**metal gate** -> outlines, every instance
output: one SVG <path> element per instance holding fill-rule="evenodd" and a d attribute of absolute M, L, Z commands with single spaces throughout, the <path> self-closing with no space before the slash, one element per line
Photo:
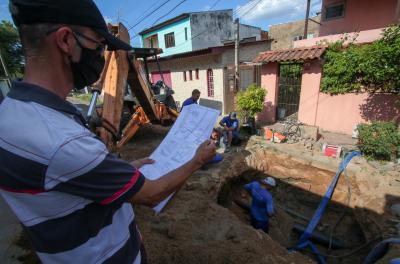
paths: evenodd
<path fill-rule="evenodd" d="M 288 116 L 290 119 L 297 120 L 297 113 L 299 109 L 299 105 L 301 85 L 301 80 L 303 68 L 303 64 L 293 63 L 280 63 L 279 80 L 278 102 L 277 115 L 277 119 L 280 120 Z"/>

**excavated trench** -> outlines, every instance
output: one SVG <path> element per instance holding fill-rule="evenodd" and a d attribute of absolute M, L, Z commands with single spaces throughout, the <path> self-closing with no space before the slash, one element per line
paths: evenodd
<path fill-rule="evenodd" d="M 320 223 L 313 234 L 312 241 L 317 245 L 318 249 L 322 254 L 327 255 L 327 259 L 329 263 L 361 263 L 370 249 L 369 244 L 356 218 L 352 209 L 337 203 L 330 203 L 321 219 Z M 289 248 L 295 246 L 301 234 L 309 222 L 321 199 L 321 197 L 293 185 L 293 180 L 277 180 L 277 186 L 270 191 L 274 199 L 275 215 L 270 218 L 269 231 L 270 237 L 284 247 Z M 252 181 L 261 180 L 268 176 L 264 173 L 256 170 L 249 170 L 225 183 L 221 189 L 218 196 L 218 203 L 232 211 L 243 223 L 250 225 L 250 219 L 248 210 L 251 200 L 243 189 L 243 185 Z M 307 251 L 301 251 L 312 258 L 314 255 Z M 360 247 L 359 251 L 352 252 Z M 314 184 L 310 180 L 309 184 Z"/>
<path fill-rule="evenodd" d="M 286 249 L 296 244 L 302 229 L 306 227 L 335 173 L 338 164 L 337 160 L 332 163 L 332 159 L 321 159 L 297 153 L 289 153 L 269 147 L 261 146 L 251 138 L 244 147 L 225 155 L 224 161 L 207 169 L 194 174 L 161 214 L 155 216 L 153 212 L 141 207 L 136 209 L 139 227 L 142 232 L 151 263 L 295 263 L 311 263 L 315 261 L 314 255 L 307 251 L 292 253 Z M 314 241 L 320 252 L 325 255 L 328 263 L 361 263 L 370 250 L 379 240 L 393 235 L 396 231 L 391 224 L 387 225 L 387 219 L 393 216 L 388 213 L 388 208 L 391 204 L 400 202 L 399 195 L 398 172 L 382 173 L 367 167 L 361 159 L 354 159 L 338 182 L 334 194 L 317 227 Z M 266 177 L 267 175 L 275 177 L 278 183 L 272 192 L 276 209 L 276 216 L 271 218 L 269 235 L 253 228 L 250 224 L 248 211 L 243 208 L 243 204 L 249 205 L 250 201 L 242 198 L 242 186 L 248 182 Z"/>

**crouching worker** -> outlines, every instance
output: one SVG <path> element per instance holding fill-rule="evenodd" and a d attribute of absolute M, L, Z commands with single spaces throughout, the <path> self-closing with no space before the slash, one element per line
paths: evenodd
<path fill-rule="evenodd" d="M 237 120 L 236 113 L 232 112 L 228 115 L 230 116 L 225 116 L 219 123 L 223 130 L 222 132 L 224 144 L 225 144 L 225 151 L 227 152 L 229 151 L 232 144 L 236 145 L 240 143 L 239 135 L 238 131 L 239 125 L 239 121 Z"/>
<path fill-rule="evenodd" d="M 250 210 L 251 218 L 251 223 L 253 227 L 257 229 L 261 229 L 268 234 L 269 228 L 269 217 L 274 214 L 273 199 L 271 193 L 268 191 L 272 188 L 276 186 L 276 182 L 274 178 L 268 177 L 258 182 L 259 181 L 254 181 L 248 184 L 244 185 L 244 187 L 247 191 L 251 193 L 252 201 Z"/>

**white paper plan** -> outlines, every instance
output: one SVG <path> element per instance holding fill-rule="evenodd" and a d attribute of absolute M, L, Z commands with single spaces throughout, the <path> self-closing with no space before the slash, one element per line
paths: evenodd
<path fill-rule="evenodd" d="M 198 104 L 193 104 L 184 107 L 182 111 L 167 135 L 162 142 L 151 155 L 150 158 L 156 161 L 154 164 L 146 165 L 140 168 L 141 173 L 147 178 L 151 180 L 155 180 L 186 163 L 192 159 L 199 145 L 206 140 L 210 138 L 211 133 L 219 115 L 219 111 L 217 110 L 197 105 Z M 164 207 L 172 195 L 153 208 L 158 213 Z"/>

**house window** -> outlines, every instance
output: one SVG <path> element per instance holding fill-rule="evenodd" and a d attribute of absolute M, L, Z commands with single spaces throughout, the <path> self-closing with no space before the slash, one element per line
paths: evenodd
<path fill-rule="evenodd" d="M 185 34 L 185 41 L 189 40 L 188 39 L 188 36 L 187 27 L 184 28 Z"/>
<path fill-rule="evenodd" d="M 165 44 L 166 48 L 174 47 L 175 45 L 175 39 L 173 31 L 172 33 L 165 34 L 164 36 L 165 40 Z"/>
<path fill-rule="evenodd" d="M 187 80 L 186 75 L 186 71 L 183 71 L 183 79 L 185 83 Z"/>
<path fill-rule="evenodd" d="M 195 72 L 195 76 L 196 80 L 199 80 L 199 69 L 196 69 Z"/>
<path fill-rule="evenodd" d="M 340 18 L 344 17 L 345 8 L 345 4 L 342 2 L 343 3 L 338 3 L 327 6 L 325 10 L 325 17 L 324 15 L 325 20 L 337 19 Z"/>
<path fill-rule="evenodd" d="M 189 70 L 189 80 L 192 81 L 193 80 L 192 71 L 193 70 Z"/>
<path fill-rule="evenodd" d="M 212 69 L 208 69 L 207 72 L 207 85 L 208 97 L 214 97 L 214 86 L 213 71 Z"/>
<path fill-rule="evenodd" d="M 303 39 L 303 35 L 297 35 L 299 36 L 294 36 L 293 38 L 293 42 L 294 41 L 302 40 Z"/>
<path fill-rule="evenodd" d="M 144 47 L 147 48 L 159 48 L 158 43 L 158 38 L 157 34 L 150 36 L 146 38 L 145 37 L 144 43 Z"/>

